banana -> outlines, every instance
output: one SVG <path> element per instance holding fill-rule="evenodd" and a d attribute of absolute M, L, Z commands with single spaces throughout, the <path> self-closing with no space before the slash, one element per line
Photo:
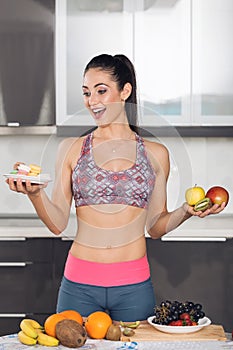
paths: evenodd
<path fill-rule="evenodd" d="M 43 326 L 40 325 L 40 323 L 33 319 L 26 319 L 28 322 L 29 320 L 33 328 L 38 329 L 43 329 Z"/>
<path fill-rule="evenodd" d="M 129 328 L 134 329 L 138 328 L 139 324 L 140 326 L 140 321 L 136 321 L 131 323 L 127 323 L 127 322 L 120 321 L 120 325 L 125 328 Z"/>
<path fill-rule="evenodd" d="M 29 319 L 23 319 L 20 324 L 20 329 L 28 336 L 35 339 L 39 336 L 38 335 L 31 323 L 31 320 Z"/>
<path fill-rule="evenodd" d="M 35 328 L 35 330 L 38 336 L 39 333 L 44 333 L 44 330 L 43 329 Z"/>
<path fill-rule="evenodd" d="M 35 345 L 37 343 L 37 339 L 35 339 L 27 335 L 21 330 L 18 334 L 18 338 L 21 343 L 27 345 Z"/>
<path fill-rule="evenodd" d="M 60 341 L 56 338 L 48 335 L 41 332 L 41 333 L 38 334 L 38 339 L 37 337 L 38 344 L 46 346 L 58 346 L 59 342 Z"/>

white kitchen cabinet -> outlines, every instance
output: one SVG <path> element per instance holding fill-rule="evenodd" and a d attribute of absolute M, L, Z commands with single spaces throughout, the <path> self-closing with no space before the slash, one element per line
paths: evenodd
<path fill-rule="evenodd" d="M 105 53 L 113 54 L 122 53 L 126 54 L 131 59 L 133 59 L 133 20 L 132 13 L 123 11 L 123 1 L 97 1 L 57 0 L 56 8 L 57 24 L 57 68 L 56 72 L 57 80 L 57 125 L 93 125 L 92 119 L 87 113 L 84 108 L 82 96 L 82 77 L 85 66 L 92 57 L 98 54 Z"/>
<path fill-rule="evenodd" d="M 57 0 L 56 6 L 57 26 L 57 62 L 56 66 L 57 86 L 57 126 L 76 126 L 94 125 L 93 121 L 83 107 L 81 87 L 83 71 L 87 62 L 95 55 L 102 53 L 125 53 L 135 64 L 138 80 L 140 107 L 140 125 L 152 127 L 159 126 L 171 127 L 176 126 L 233 125 L 233 73 L 231 66 L 233 52 L 232 27 L 232 12 L 233 6 L 231 0 L 187 0 L 125 1 L 104 0 L 96 2 L 91 1 Z"/>
<path fill-rule="evenodd" d="M 233 72 L 232 68 L 233 52 L 233 4 L 232 0 L 192 0 L 192 92 L 193 96 L 192 115 L 192 123 L 206 125 L 214 124 L 219 125 L 233 125 Z"/>
<path fill-rule="evenodd" d="M 134 40 L 135 44 L 134 55 L 140 91 L 140 98 L 143 113 L 140 120 L 142 125 L 162 125 L 166 126 L 173 125 L 191 125 L 190 103 L 191 99 L 191 52 L 190 48 L 191 42 L 191 29 L 190 16 L 191 6 L 190 1 L 184 0 L 174 1 L 154 1 L 152 5 L 143 11 L 135 11 Z"/>

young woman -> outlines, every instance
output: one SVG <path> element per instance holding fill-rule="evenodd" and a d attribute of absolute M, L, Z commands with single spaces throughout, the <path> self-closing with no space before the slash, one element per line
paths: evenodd
<path fill-rule="evenodd" d="M 166 204 L 166 188 L 169 171 L 169 155 L 167 149 L 161 144 L 143 139 L 137 132 L 137 93 L 134 67 L 128 58 L 123 55 L 110 55 L 104 54 L 93 58 L 85 68 L 83 79 L 83 96 L 85 105 L 95 120 L 97 129 L 83 137 L 66 139 L 60 144 L 56 165 L 56 177 L 52 196 L 50 200 L 42 186 L 33 186 L 27 181 L 25 186 L 19 179 L 15 184 L 13 180 L 9 180 L 10 189 L 28 195 L 39 217 L 55 235 L 59 235 L 66 227 L 69 219 L 72 198 L 75 202 L 78 226 L 76 237 L 73 242 L 67 258 L 64 274 L 58 296 L 57 312 L 67 309 L 77 309 L 84 317 L 97 310 L 108 311 L 112 319 L 127 321 L 144 320 L 154 313 L 155 300 L 147 257 L 144 231 L 145 227 L 152 238 L 158 238 L 175 228 L 193 215 L 201 217 L 218 213 L 224 209 L 224 205 L 215 205 L 204 212 L 196 212 L 186 203 L 172 212 L 168 212 Z"/>

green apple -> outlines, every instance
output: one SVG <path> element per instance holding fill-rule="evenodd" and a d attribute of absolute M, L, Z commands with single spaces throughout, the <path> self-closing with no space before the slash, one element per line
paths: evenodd
<path fill-rule="evenodd" d="M 197 202 L 205 198 L 205 192 L 203 188 L 195 185 L 195 186 L 190 188 L 186 190 L 185 195 L 186 202 L 191 206 L 195 205 Z"/>

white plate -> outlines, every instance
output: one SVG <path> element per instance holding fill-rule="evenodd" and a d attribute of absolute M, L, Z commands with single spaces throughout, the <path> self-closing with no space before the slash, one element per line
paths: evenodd
<path fill-rule="evenodd" d="M 209 318 L 205 317 L 201 319 L 198 321 L 198 325 L 194 326 L 169 326 L 156 324 L 152 322 L 155 316 L 152 316 L 147 319 L 147 320 L 149 324 L 158 330 L 167 333 L 192 333 L 198 331 L 207 326 L 211 324 L 211 320 Z"/>
<path fill-rule="evenodd" d="M 49 174 L 41 174 L 37 176 L 31 176 L 15 174 L 8 173 L 10 174 L 6 174 L 2 175 L 5 176 L 7 178 L 20 179 L 24 182 L 27 180 L 28 180 L 32 183 L 37 184 L 43 184 L 52 181 Z"/>

